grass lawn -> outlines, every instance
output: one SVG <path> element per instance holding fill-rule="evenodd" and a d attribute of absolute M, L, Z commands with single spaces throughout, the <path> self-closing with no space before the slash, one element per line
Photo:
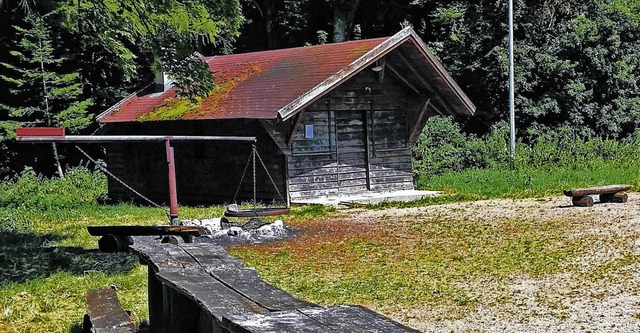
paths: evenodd
<path fill-rule="evenodd" d="M 257 268 L 265 279 L 293 294 L 323 305 L 351 303 L 363 304 L 387 313 L 398 313 L 415 305 L 444 307 L 455 316 L 463 316 L 479 304 L 478 294 L 469 291 L 465 284 L 504 279 L 516 276 L 545 277 L 573 269 L 570 263 L 584 254 L 592 236 L 565 237 L 573 230 L 573 224 L 565 220 L 538 220 L 534 218 L 511 218 L 494 221 L 417 215 L 372 221 L 314 207 L 301 207 L 285 218 L 285 223 L 302 230 L 296 238 L 269 244 L 233 247 L 229 250 L 250 266 Z M 138 264 L 137 259 L 125 254 L 104 254 L 96 250 L 97 239 L 88 235 L 86 225 L 147 225 L 167 223 L 161 210 L 127 205 L 103 206 L 87 205 L 69 209 L 30 210 L 21 208 L 0 208 L 0 332 L 77 332 L 85 310 L 84 292 L 89 289 L 112 285 L 117 287 L 124 307 L 140 322 L 147 319 L 146 269 Z M 590 173 L 578 172 L 533 172 L 527 175 L 477 170 L 455 175 L 442 175 L 422 184 L 453 194 L 444 198 L 419 202 L 411 205 L 430 205 L 495 197 L 522 198 L 558 194 L 562 188 L 620 182 L 638 185 L 638 171 L 634 170 L 594 170 Z M 220 217 L 222 207 L 200 208 L 181 208 L 181 218 Z M 631 255 L 621 264 L 617 261 L 603 267 L 604 275 L 637 262 L 638 256 Z"/>
<path fill-rule="evenodd" d="M 265 279 L 298 296 L 323 305 L 353 303 L 362 304 L 380 309 L 395 309 L 419 304 L 464 306 L 475 306 L 474 297 L 461 287 L 465 283 L 489 278 L 499 280 L 514 274 L 528 275 L 533 277 L 556 273 L 565 268 L 566 263 L 581 252 L 580 241 L 564 238 L 569 225 L 560 221 L 539 223 L 533 220 L 510 219 L 493 222 L 418 216 L 369 220 L 347 217 L 320 218 L 296 223 L 306 231 L 298 237 L 274 244 L 235 246 L 230 251 L 249 265 L 257 268 Z"/>

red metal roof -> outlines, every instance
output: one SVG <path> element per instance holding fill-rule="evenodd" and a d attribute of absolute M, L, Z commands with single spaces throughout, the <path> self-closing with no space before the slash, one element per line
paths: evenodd
<path fill-rule="evenodd" d="M 209 57 L 204 57 L 214 75 L 216 86 L 209 97 L 203 100 L 195 107 L 175 98 L 175 87 L 161 93 L 154 93 L 141 96 L 133 95 L 117 104 L 98 117 L 101 123 L 186 119 L 226 119 L 235 118 L 268 119 L 277 118 L 279 110 L 290 104 L 382 43 L 389 38 L 379 38 L 340 43 L 240 54 Z"/>

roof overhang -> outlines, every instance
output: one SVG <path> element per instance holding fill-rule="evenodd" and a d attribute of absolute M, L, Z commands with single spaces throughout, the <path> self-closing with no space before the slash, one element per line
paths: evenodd
<path fill-rule="evenodd" d="M 408 27 L 403 29 L 395 35 L 390 37 L 335 74 L 331 76 L 310 90 L 300 96 L 289 104 L 278 110 L 278 117 L 282 120 L 287 120 L 344 82 L 396 49 L 405 42 L 410 41 L 419 51 L 423 55 L 425 59 L 446 84 L 446 88 L 452 91 L 460 102 L 463 108 L 456 111 L 461 114 L 472 115 L 475 113 L 476 107 L 453 79 L 438 59 L 429 50 L 426 45 L 411 27 Z"/>

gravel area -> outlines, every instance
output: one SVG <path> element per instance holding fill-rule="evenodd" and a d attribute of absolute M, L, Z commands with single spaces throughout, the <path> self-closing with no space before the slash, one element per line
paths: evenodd
<path fill-rule="evenodd" d="M 587 208 L 573 207 L 569 197 L 550 197 L 538 199 L 514 200 L 492 200 L 403 209 L 389 209 L 377 211 L 361 211 L 354 214 L 353 219 L 361 221 L 400 218 L 427 219 L 434 216 L 456 219 L 472 219 L 486 223 L 515 218 L 539 221 L 561 220 L 572 225 L 566 236 L 591 240 L 585 246 L 586 252 L 570 264 L 573 268 L 561 273 L 536 279 L 525 276 L 516 276 L 504 281 L 481 281 L 462 286 L 478 300 L 478 306 L 466 311 L 450 307 L 434 308 L 430 306 L 417 306 L 410 309 L 380 309 L 394 318 L 424 332 L 640 332 L 640 255 L 640 193 L 631 193 L 627 204 L 606 203 Z M 590 274 L 602 271 L 604 266 L 604 273 L 595 278 L 589 278 Z"/>

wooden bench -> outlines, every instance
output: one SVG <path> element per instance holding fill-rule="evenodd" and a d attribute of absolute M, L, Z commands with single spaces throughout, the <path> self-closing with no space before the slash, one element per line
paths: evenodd
<path fill-rule="evenodd" d="M 129 247 L 148 267 L 149 324 L 151 332 L 227 332 L 231 333 L 244 332 L 416 332 L 377 313 L 357 306 L 320 307 L 295 297 L 263 281 L 254 269 L 249 269 L 219 246 L 205 243 L 169 244 L 137 245 Z"/>
<path fill-rule="evenodd" d="M 136 324 L 127 312 L 122 307 L 117 296 L 116 290 L 110 287 L 106 287 L 101 289 L 94 289 L 87 291 L 86 295 L 87 305 L 87 311 L 83 323 L 83 333 L 133 333 L 137 332 Z"/>
<path fill-rule="evenodd" d="M 127 251 L 128 247 L 133 244 L 133 240 L 131 236 L 168 236 L 162 241 L 176 244 L 185 242 L 189 243 L 193 240 L 192 236 L 201 236 L 206 234 L 205 228 L 199 226 L 88 226 L 87 230 L 91 236 L 102 236 L 98 242 L 98 246 L 101 251 L 108 252 L 114 252 Z"/>
<path fill-rule="evenodd" d="M 631 185 L 607 185 L 609 186 L 604 186 L 585 188 L 566 190 L 563 191 L 565 196 L 572 197 L 572 202 L 574 206 L 591 207 L 594 203 L 594 199 L 590 195 L 599 195 L 599 201 L 603 203 L 608 202 L 626 203 L 628 199 L 627 191 L 631 188 Z"/>

